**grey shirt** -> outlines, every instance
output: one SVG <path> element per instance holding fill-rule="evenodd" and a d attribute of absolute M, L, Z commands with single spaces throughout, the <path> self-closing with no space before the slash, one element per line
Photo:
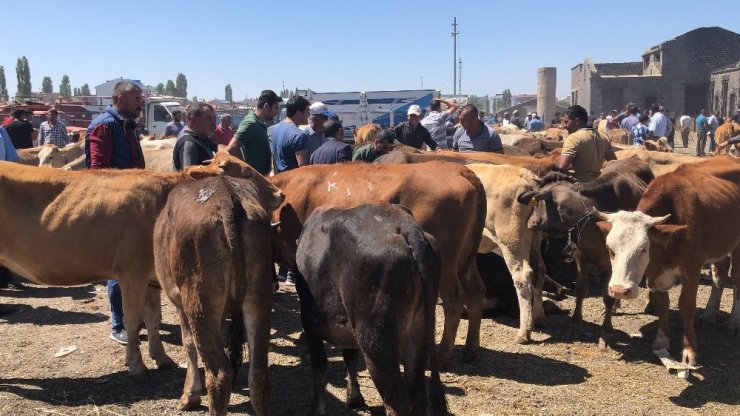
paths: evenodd
<path fill-rule="evenodd" d="M 468 131 L 461 127 L 457 129 L 453 137 L 453 148 L 463 152 L 483 151 L 492 152 L 499 152 L 503 150 L 502 142 L 498 134 L 484 123 L 480 121 L 480 129 L 478 133 L 471 137 Z"/>
<path fill-rule="evenodd" d="M 428 130 L 433 140 L 437 143 L 437 147 L 443 149 L 447 148 L 446 131 L 446 123 L 452 119 L 452 115 L 451 111 L 447 110 L 442 112 L 436 111 L 431 112 L 419 123 Z"/>

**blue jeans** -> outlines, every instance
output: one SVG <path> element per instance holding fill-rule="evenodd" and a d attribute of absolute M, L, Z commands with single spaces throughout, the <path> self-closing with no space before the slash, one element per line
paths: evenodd
<path fill-rule="evenodd" d="M 111 312 L 111 328 L 112 332 L 119 332 L 124 329 L 123 320 L 123 315 L 122 298 L 120 288 L 118 282 L 114 280 L 107 280 L 107 286 L 108 296 Z"/>
<path fill-rule="evenodd" d="M 716 147 L 716 143 L 714 137 L 714 133 L 711 133 L 708 135 L 709 139 L 709 150 L 710 152 L 714 152 Z"/>

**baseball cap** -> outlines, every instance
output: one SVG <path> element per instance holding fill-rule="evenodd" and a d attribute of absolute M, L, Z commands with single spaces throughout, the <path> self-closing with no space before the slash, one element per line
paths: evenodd
<path fill-rule="evenodd" d="M 414 115 L 421 116 L 421 109 L 419 105 L 411 105 L 408 110 L 407 115 Z"/>
<path fill-rule="evenodd" d="M 309 109 L 310 113 L 312 116 L 321 115 L 328 117 L 330 116 L 330 113 L 327 107 L 323 102 L 317 101 L 310 105 Z"/>

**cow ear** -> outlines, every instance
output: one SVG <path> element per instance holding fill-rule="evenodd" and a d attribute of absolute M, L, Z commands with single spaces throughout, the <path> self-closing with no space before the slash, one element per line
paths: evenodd
<path fill-rule="evenodd" d="M 665 247 L 669 247 L 670 244 L 682 240 L 685 235 L 686 225 L 664 224 L 658 224 L 648 229 L 648 234 L 652 245 L 653 244 L 659 244 Z"/>
<path fill-rule="evenodd" d="M 610 231 L 612 227 L 612 224 L 607 221 L 598 221 L 596 224 L 597 226 L 604 235 L 607 235 Z"/>
<path fill-rule="evenodd" d="M 200 165 L 188 167 L 184 172 L 184 174 L 194 180 L 198 180 L 217 175 L 223 172 L 220 168 L 212 165 L 204 166 Z"/>
<path fill-rule="evenodd" d="M 597 217 L 599 219 L 603 221 L 610 221 L 610 219 L 613 214 L 608 213 L 599 211 L 600 210 L 594 210 L 593 215 Z"/>

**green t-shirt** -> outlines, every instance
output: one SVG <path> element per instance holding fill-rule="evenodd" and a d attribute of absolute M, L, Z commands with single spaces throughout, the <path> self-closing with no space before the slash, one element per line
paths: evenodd
<path fill-rule="evenodd" d="M 370 163 L 374 161 L 380 155 L 375 152 L 373 148 L 373 143 L 369 143 L 361 147 L 354 151 L 352 157 L 352 161 L 364 161 Z"/>
<path fill-rule="evenodd" d="M 268 175 L 272 168 L 272 157 L 266 124 L 259 120 L 253 111 L 242 120 L 234 136 L 239 142 L 241 146 L 240 150 L 244 161 L 263 175 Z"/>

